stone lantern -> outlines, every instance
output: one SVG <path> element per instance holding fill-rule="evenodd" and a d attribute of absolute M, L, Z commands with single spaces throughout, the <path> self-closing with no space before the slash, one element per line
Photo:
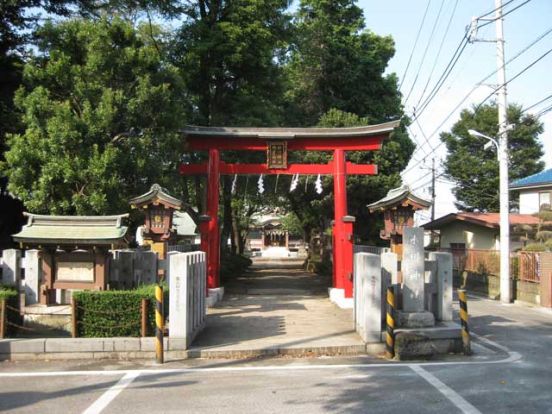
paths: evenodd
<path fill-rule="evenodd" d="M 408 186 L 404 186 L 390 190 L 385 197 L 367 206 L 371 213 L 378 212 L 383 212 L 384 218 L 384 228 L 380 233 L 380 238 L 384 240 L 390 240 L 391 251 L 401 256 L 402 254 L 402 241 L 403 231 L 405 227 L 413 227 L 414 221 L 414 212 L 418 210 L 427 209 L 431 206 L 430 202 L 419 197 L 413 194 Z"/>
<path fill-rule="evenodd" d="M 173 216 L 173 212 L 180 209 L 182 202 L 169 194 L 158 184 L 154 184 L 147 193 L 134 198 L 129 201 L 132 208 L 138 208 L 143 210 L 145 214 L 145 223 L 143 229 L 143 235 L 144 243 L 151 246 L 151 250 L 157 253 L 160 259 L 165 259 L 167 251 L 168 242 L 171 237 L 171 233 Z"/>

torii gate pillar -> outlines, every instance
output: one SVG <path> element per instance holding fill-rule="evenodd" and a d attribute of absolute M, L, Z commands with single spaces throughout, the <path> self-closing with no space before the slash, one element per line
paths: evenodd
<path fill-rule="evenodd" d="M 342 149 L 335 149 L 333 158 L 334 198 L 334 217 L 333 240 L 333 257 L 334 261 L 333 270 L 333 286 L 338 289 L 343 289 L 346 298 L 351 298 L 353 290 L 353 227 L 354 217 L 348 216 L 347 211 L 346 172 L 346 166 L 345 151 Z"/>
<path fill-rule="evenodd" d="M 219 271 L 220 263 L 220 234 L 218 222 L 219 198 L 220 174 L 219 168 L 220 164 L 220 153 L 218 149 L 209 149 L 209 158 L 207 174 L 207 203 L 206 210 L 208 218 L 201 231 L 202 237 L 202 250 L 207 251 L 207 288 L 218 288 L 220 285 Z"/>

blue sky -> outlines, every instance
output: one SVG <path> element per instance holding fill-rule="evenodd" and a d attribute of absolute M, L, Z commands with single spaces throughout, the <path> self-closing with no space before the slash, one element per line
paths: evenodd
<path fill-rule="evenodd" d="M 396 44 L 396 54 L 389 64 L 388 72 L 396 72 L 403 84 L 401 89 L 404 97 L 411 93 L 405 106 L 407 113 L 411 113 L 419 100 L 429 78 L 428 92 L 443 72 L 472 18 L 487 13 L 495 8 L 494 0 L 362 0 L 357 3 L 364 9 L 367 28 L 380 35 L 392 35 Z M 414 158 L 403 176 L 404 181 L 424 197 L 429 195 L 430 170 L 420 167 L 431 165 L 431 158 L 435 157 L 438 166 L 447 154 L 444 145 L 432 151 L 440 142 L 438 133 L 448 130 L 459 117 L 459 110 L 480 101 L 492 91 L 491 87 L 497 84 L 496 75 L 491 76 L 484 85 L 476 86 L 479 81 L 497 68 L 496 55 L 496 44 L 492 42 L 477 42 L 468 44 L 440 92 L 433 100 L 411 129 L 411 136 L 420 147 L 425 141 L 424 132 L 429 142 L 414 154 Z M 552 28 L 552 0 L 532 0 L 522 5 L 527 0 L 514 0 L 506 6 L 507 0 L 503 0 L 505 12 L 517 6 L 522 6 L 504 18 L 505 56 L 507 60 Z M 552 94 L 552 52 L 508 85 L 508 101 L 527 107 Z M 552 48 L 552 32 L 506 67 L 508 80 Z M 437 186 L 437 217 L 453 211 L 451 185 L 440 177 Z M 540 138 L 545 150 L 544 160 L 547 168 L 552 168 L 552 110 L 541 118 L 545 125 L 545 131 Z M 495 22 L 478 31 L 478 38 L 495 40 Z M 552 98 L 530 111 L 535 113 L 552 104 Z M 424 60 L 422 60 L 435 20 L 437 23 Z M 457 111 L 453 110 L 475 86 L 475 89 Z M 412 52 L 417 33 L 422 26 L 416 49 Z M 402 80 L 411 52 L 412 56 L 410 67 Z M 429 2 L 428 12 L 423 27 L 421 21 Z M 437 54 L 444 36 L 443 46 L 437 59 Z M 449 20 L 450 26 L 446 37 L 444 37 Z M 442 5 L 440 19 L 436 18 Z"/>

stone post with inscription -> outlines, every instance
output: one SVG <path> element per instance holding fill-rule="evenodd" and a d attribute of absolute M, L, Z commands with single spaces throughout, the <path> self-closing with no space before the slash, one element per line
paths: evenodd
<path fill-rule="evenodd" d="M 413 227 L 411 228 L 405 227 L 403 231 L 403 257 L 402 262 L 403 284 L 403 305 L 402 310 L 399 314 L 399 326 L 412 328 L 434 326 L 435 322 L 434 315 L 430 312 L 425 311 L 424 300 L 425 302 L 425 279 L 424 256 L 424 229 Z"/>

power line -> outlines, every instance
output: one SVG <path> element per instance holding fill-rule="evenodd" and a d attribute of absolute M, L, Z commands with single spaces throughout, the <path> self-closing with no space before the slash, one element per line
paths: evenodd
<path fill-rule="evenodd" d="M 416 112 L 415 117 L 420 116 L 421 114 L 427 107 L 431 101 L 437 94 L 448 77 L 459 59 L 461 54 L 465 48 L 466 44 L 461 45 L 464 40 L 468 41 L 467 35 L 465 33 L 464 37 L 457 48 L 462 47 L 460 54 L 455 58 L 455 54 L 451 59 L 451 63 L 453 59 L 455 61 L 449 71 L 449 66 L 448 65 L 443 74 L 434 87 L 430 93 L 429 97 L 422 103 L 421 107 Z M 525 2 L 510 10 L 502 15 L 503 17 L 511 13 L 526 4 L 532 0 L 526 0 Z M 496 7 L 494 10 L 483 15 L 477 18 L 479 19 L 492 13 L 498 9 Z M 483 27 L 490 23 L 494 22 L 497 19 L 494 19 L 481 25 L 480 27 Z M 507 5 L 513 2 L 515 0 L 511 0 L 501 6 L 502 8 Z M 500 69 L 498 69 L 492 74 L 496 73 Z"/>
<path fill-rule="evenodd" d="M 433 39 L 434 34 L 441 15 L 445 0 L 441 0 L 441 5 L 439 9 L 435 20 L 427 43 L 420 63 L 416 75 L 404 102 L 405 106 L 416 84 L 424 62 L 430 45 Z"/>
<path fill-rule="evenodd" d="M 501 18 L 503 18 L 530 2 L 532 0 L 527 0 L 525 1 L 519 5 L 502 14 Z M 496 21 L 498 19 L 494 18 L 487 21 L 479 26 L 478 28 L 482 28 Z M 511 1 L 507 3 L 502 5 L 502 8 L 508 4 L 512 2 Z M 494 10 L 496 11 L 498 8 Z M 478 18 L 479 19 L 482 17 Z"/>
<path fill-rule="evenodd" d="M 407 126 L 407 128 L 414 141 L 416 145 L 416 148 L 421 148 L 421 146 L 416 139 L 417 135 L 413 133 L 413 132 L 410 127 L 411 126 Z M 429 155 L 427 151 L 424 148 L 424 153 L 426 156 Z"/>
<path fill-rule="evenodd" d="M 542 99 L 528 107 L 523 110 L 523 114 L 524 113 L 535 107 L 551 98 L 552 98 L 552 94 L 551 94 L 546 97 Z"/>
<path fill-rule="evenodd" d="M 448 34 L 454 15 L 455 15 L 458 3 L 458 0 L 456 0 L 451 14 L 446 28 L 440 43 L 438 51 L 436 56 L 431 70 L 426 83 L 421 94 L 419 99 L 415 106 L 418 107 L 420 103 L 423 98 L 431 80 L 431 78 L 435 69 L 442 50 L 443 45 L 446 38 Z"/>
<path fill-rule="evenodd" d="M 507 81 L 497 87 L 478 104 L 475 110 L 476 113 L 482 105 L 496 92 L 500 89 L 508 84 L 520 76 L 535 65 L 549 54 L 552 53 L 552 48 L 550 49 L 519 72 L 513 77 Z"/>
<path fill-rule="evenodd" d="M 539 118 L 545 114 L 551 111 L 552 111 L 552 105 L 550 105 L 542 110 L 538 113 L 536 115 L 537 118 Z"/>
<path fill-rule="evenodd" d="M 430 92 L 428 97 L 423 101 L 420 108 L 414 108 L 413 117 L 419 117 L 421 114 L 427 107 L 431 101 L 436 95 L 452 71 L 454 67 L 457 63 L 461 56 L 468 43 L 468 39 L 465 33 L 445 69 L 434 86 Z"/>
<path fill-rule="evenodd" d="M 498 68 L 486 76 L 478 82 L 476 84 L 464 97 L 447 116 L 443 122 L 439 126 L 429 137 L 428 139 L 432 138 L 438 130 L 453 114 L 471 95 L 479 86 L 481 84 L 494 75 L 502 68 Z M 529 44 L 523 48 L 507 61 L 505 62 L 504 66 L 508 65 L 515 60 L 532 47 L 543 39 L 552 32 L 552 27 L 540 35 L 534 40 Z M 417 164 L 416 164 L 404 171 L 403 174 L 413 169 Z M 413 155 L 420 149 L 425 145 L 423 143 L 421 146 L 416 148 Z M 441 143 L 434 148 L 437 149 L 443 144 Z M 418 116 L 413 121 L 417 121 Z M 509 83 L 510 82 L 514 79 L 510 79 Z M 490 96 L 495 92 L 493 91 Z"/>
<path fill-rule="evenodd" d="M 414 44 L 406 67 L 400 82 L 399 86 L 399 90 L 401 90 L 404 81 L 410 65 L 414 52 L 416 49 L 417 44 L 420 35 L 426 18 L 431 2 L 431 0 L 429 0 L 420 25 L 418 30 Z"/>
<path fill-rule="evenodd" d="M 480 19 L 481 19 L 491 14 L 494 14 L 498 9 L 499 8 L 494 8 L 494 9 L 478 17 Z M 516 0 L 510 0 L 500 6 L 503 8 Z"/>

